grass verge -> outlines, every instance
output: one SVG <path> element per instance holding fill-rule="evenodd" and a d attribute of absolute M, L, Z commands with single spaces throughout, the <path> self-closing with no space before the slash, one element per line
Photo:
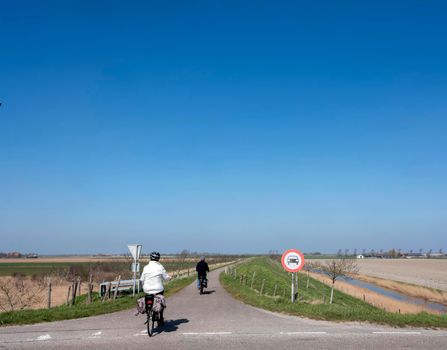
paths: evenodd
<path fill-rule="evenodd" d="M 32 310 L 24 310 L 0 313 L 0 326 L 32 324 L 43 322 L 49 322 L 86 317 L 104 314 L 135 308 L 137 297 L 127 296 L 122 296 L 114 300 L 101 301 L 97 293 L 94 293 L 92 304 L 87 304 L 85 295 L 78 298 L 75 306 L 68 306 L 64 305 L 48 309 Z M 196 276 L 192 276 L 185 278 L 175 279 L 166 284 L 165 289 L 165 296 L 169 296 L 177 292 L 191 283 L 195 280 Z"/>
<path fill-rule="evenodd" d="M 235 278 L 228 274 L 222 273 L 220 277 L 221 283 L 228 292 L 238 299 L 250 305 L 272 311 L 323 320 L 338 321 L 353 321 L 370 322 L 400 327 L 409 326 L 435 328 L 447 328 L 447 315 L 434 315 L 423 312 L 416 314 L 403 314 L 387 312 L 336 290 L 334 292 L 334 304 L 328 304 L 330 288 L 319 281 L 309 278 L 309 285 L 307 289 L 307 275 L 299 273 L 299 302 L 292 304 L 290 300 L 290 291 L 291 277 L 281 268 L 280 264 L 267 258 L 257 258 L 249 262 L 237 266 L 237 276 L 246 275 L 246 282 L 241 282 L 240 277 Z M 255 272 L 255 280 L 251 289 L 252 277 Z"/>

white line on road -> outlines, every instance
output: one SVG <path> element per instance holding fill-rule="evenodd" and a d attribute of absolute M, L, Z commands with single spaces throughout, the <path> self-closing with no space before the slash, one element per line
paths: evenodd
<path fill-rule="evenodd" d="M 299 331 L 295 332 L 280 332 L 281 335 L 290 335 L 307 334 L 317 334 L 315 335 L 327 334 L 327 332 L 308 331 L 307 331 Z"/>
<path fill-rule="evenodd" d="M 147 330 L 142 330 L 144 331 L 140 331 L 140 333 L 135 333 L 134 336 L 147 336 Z"/>
<path fill-rule="evenodd" d="M 99 331 L 92 334 L 92 335 L 87 338 L 91 339 L 95 339 L 100 338 L 100 337 L 102 333 L 102 331 Z"/>
<path fill-rule="evenodd" d="M 420 332 L 410 332 L 400 331 L 402 332 L 396 331 L 382 331 L 378 332 L 371 332 L 374 334 L 394 334 L 411 335 L 419 335 L 422 333 Z"/>
<path fill-rule="evenodd" d="M 51 336 L 48 334 L 44 335 L 43 335 L 36 338 L 36 340 L 40 341 L 47 340 L 51 339 Z"/>

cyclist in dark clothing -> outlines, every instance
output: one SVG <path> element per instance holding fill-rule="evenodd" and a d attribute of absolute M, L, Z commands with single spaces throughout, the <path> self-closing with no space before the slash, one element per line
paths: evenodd
<path fill-rule="evenodd" d="M 207 272 L 209 272 L 209 267 L 205 260 L 205 258 L 206 257 L 202 256 L 196 266 L 196 270 L 198 275 L 197 284 L 198 289 L 200 289 L 200 278 L 205 278 L 206 280 Z"/>

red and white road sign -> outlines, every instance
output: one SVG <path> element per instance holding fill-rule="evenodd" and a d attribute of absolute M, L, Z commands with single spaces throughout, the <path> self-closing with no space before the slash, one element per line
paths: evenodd
<path fill-rule="evenodd" d="M 305 261 L 304 256 L 301 252 L 295 249 L 291 249 L 286 251 L 285 251 L 282 256 L 281 261 L 282 265 L 286 271 L 294 273 L 300 271 L 304 266 Z"/>

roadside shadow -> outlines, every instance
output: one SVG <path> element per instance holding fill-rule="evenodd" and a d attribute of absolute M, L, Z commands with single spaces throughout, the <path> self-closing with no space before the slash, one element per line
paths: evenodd
<path fill-rule="evenodd" d="M 216 292 L 215 290 L 209 290 L 207 291 L 203 291 L 203 295 L 207 295 L 212 294 Z"/>
<path fill-rule="evenodd" d="M 161 329 L 161 331 L 166 332 L 173 332 L 177 331 L 179 325 L 184 323 L 188 323 L 190 321 L 187 319 L 178 319 L 176 320 L 166 320 L 164 325 Z"/>

